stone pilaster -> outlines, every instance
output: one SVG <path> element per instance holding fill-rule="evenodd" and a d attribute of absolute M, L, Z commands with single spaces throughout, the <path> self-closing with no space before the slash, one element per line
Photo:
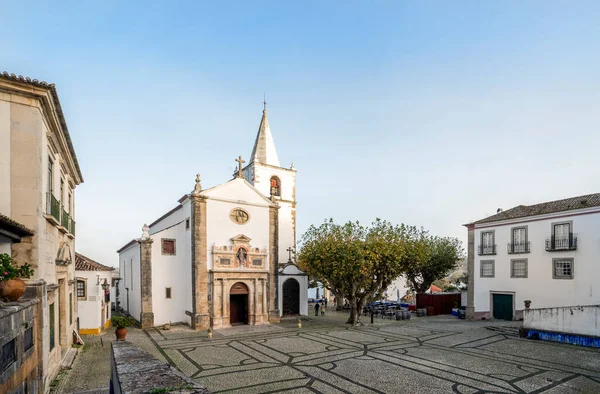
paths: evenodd
<path fill-rule="evenodd" d="M 468 280 L 467 297 L 466 318 L 469 320 L 474 320 L 475 316 L 474 307 L 474 298 L 475 276 L 475 266 L 474 262 L 475 258 L 475 236 L 474 225 L 468 225 L 468 251 L 467 260 Z"/>
<path fill-rule="evenodd" d="M 139 240 L 140 248 L 140 264 L 141 286 L 141 310 L 140 321 L 142 328 L 149 328 L 154 326 L 154 317 L 152 301 L 152 246 L 153 240 L 149 237 L 143 237 Z"/>
<path fill-rule="evenodd" d="M 272 323 L 276 323 L 280 321 L 280 315 L 278 307 L 279 296 L 278 291 L 278 281 L 279 263 L 278 259 L 279 253 L 279 220 L 278 216 L 279 212 L 279 206 L 275 205 L 270 207 L 269 226 L 269 240 L 270 262 L 270 269 L 268 286 L 269 300 L 269 321 Z"/>
<path fill-rule="evenodd" d="M 207 223 L 206 219 L 207 207 L 206 197 L 200 195 L 199 192 L 194 192 L 191 197 L 192 201 L 192 294 L 192 328 L 197 330 L 204 329 L 208 329 L 211 325 L 209 309 L 208 284 L 207 251 Z"/>

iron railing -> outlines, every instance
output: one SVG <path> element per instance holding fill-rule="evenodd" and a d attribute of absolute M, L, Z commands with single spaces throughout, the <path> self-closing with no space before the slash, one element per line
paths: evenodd
<path fill-rule="evenodd" d="M 61 224 L 64 228 L 68 229 L 69 224 L 69 220 L 70 218 L 67 212 L 63 209 L 62 208 Z"/>
<path fill-rule="evenodd" d="M 508 254 L 530 253 L 530 243 L 528 240 L 527 242 L 513 243 L 508 243 L 507 246 L 507 250 Z"/>
<path fill-rule="evenodd" d="M 48 192 L 47 195 L 47 201 L 46 212 L 47 214 L 52 216 L 56 221 L 60 223 L 60 204 L 59 200 L 56 199 L 52 193 L 53 192 Z"/>
<path fill-rule="evenodd" d="M 71 217 L 70 219 L 69 225 L 68 229 L 70 233 L 74 236 L 75 236 L 75 222 Z"/>
<path fill-rule="evenodd" d="M 576 250 L 577 248 L 577 237 L 572 234 L 574 233 L 569 233 L 569 237 L 557 237 L 553 236 L 547 239 L 546 238 L 545 247 L 546 251 L 550 251 L 551 252 L 555 251 Z"/>
<path fill-rule="evenodd" d="M 492 245 L 479 245 L 478 249 L 479 253 L 479 255 L 496 255 L 496 244 Z"/>

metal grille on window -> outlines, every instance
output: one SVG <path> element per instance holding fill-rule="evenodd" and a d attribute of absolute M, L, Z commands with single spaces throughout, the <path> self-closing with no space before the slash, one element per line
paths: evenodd
<path fill-rule="evenodd" d="M 486 232 L 482 233 L 482 240 L 483 254 L 493 254 L 494 238 L 494 233 L 492 232 Z"/>
<path fill-rule="evenodd" d="M 572 261 L 570 260 L 558 260 L 554 262 L 555 277 L 567 278 L 571 278 L 572 276 Z"/>
<path fill-rule="evenodd" d="M 24 351 L 26 351 L 33 347 L 33 327 L 31 327 L 26 330 L 25 329 L 23 343 Z"/>
<path fill-rule="evenodd" d="M 494 273 L 494 261 L 481 261 L 481 276 L 484 277 L 493 277 Z"/>
<path fill-rule="evenodd" d="M 555 249 L 568 249 L 569 247 L 570 224 L 567 223 L 563 224 L 559 224 L 554 226 L 554 239 Z"/>
<path fill-rule="evenodd" d="M 0 365 L 0 372 L 5 370 L 9 366 L 16 360 L 16 339 L 12 339 L 12 340 L 3 345 L 1 354 Z"/>
<path fill-rule="evenodd" d="M 527 260 L 516 260 L 512 261 L 512 276 L 515 277 L 527 277 Z"/>
<path fill-rule="evenodd" d="M 526 229 L 524 228 L 520 228 L 518 229 L 514 229 L 513 232 L 513 251 L 516 252 L 525 252 L 526 250 Z"/>
<path fill-rule="evenodd" d="M 83 281 L 77 281 L 77 297 L 85 297 L 85 282 Z"/>

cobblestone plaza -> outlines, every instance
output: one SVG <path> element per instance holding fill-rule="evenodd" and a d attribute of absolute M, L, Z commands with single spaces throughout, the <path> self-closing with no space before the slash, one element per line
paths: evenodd
<path fill-rule="evenodd" d="M 298 328 L 294 322 L 262 327 L 236 327 L 216 332 L 212 340 L 206 339 L 206 334 L 193 332 L 188 329 L 133 331 L 128 338 L 139 346 L 174 365 L 186 374 L 216 393 L 274 393 L 279 392 L 302 393 L 464 393 L 490 392 L 501 393 L 600 393 L 600 351 L 580 347 L 520 339 L 517 334 L 520 322 L 468 322 L 449 317 L 434 317 L 414 319 L 407 321 L 376 320 L 374 325 L 351 327 L 343 325 L 344 314 L 321 317 L 315 317 Z"/>

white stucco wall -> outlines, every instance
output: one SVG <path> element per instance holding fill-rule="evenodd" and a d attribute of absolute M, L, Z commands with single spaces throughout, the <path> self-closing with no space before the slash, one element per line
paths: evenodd
<path fill-rule="evenodd" d="M 596 337 L 600 337 L 600 305 L 592 305 L 588 306 L 580 306 L 549 308 L 533 309 L 525 310 L 523 314 L 524 318 L 523 325 L 524 328 L 558 333 L 566 333 Z"/>
<path fill-rule="evenodd" d="M 269 249 L 269 203 L 246 183 L 241 177 L 233 181 L 207 192 L 207 237 L 208 269 L 212 269 L 214 265 L 212 250 L 213 245 L 231 245 L 231 238 L 241 234 L 251 238 L 250 243 L 252 247 Z M 231 210 L 240 207 L 249 213 L 250 219 L 244 224 L 238 224 L 232 221 L 229 217 Z M 265 269 L 269 269 L 270 261 L 269 255 L 265 264 Z"/>
<path fill-rule="evenodd" d="M 152 253 L 152 301 L 154 317 L 154 322 L 156 326 L 165 324 L 182 322 L 191 324 L 190 317 L 185 314 L 185 310 L 192 311 L 192 285 L 191 262 L 191 228 L 186 230 L 184 221 L 179 220 L 178 224 L 172 226 L 153 234 Z M 162 255 L 161 239 L 175 239 L 175 255 Z M 180 219 L 185 218 L 182 208 L 174 214 Z M 166 288 L 171 288 L 171 299 L 166 299 Z"/>
<path fill-rule="evenodd" d="M 283 269 L 283 270 L 279 275 L 279 282 L 278 286 L 279 296 L 278 305 L 281 316 L 283 313 L 283 285 L 286 280 L 291 278 L 297 280 L 299 284 L 299 293 L 300 311 L 300 315 L 308 315 L 308 277 L 301 272 L 297 267 L 293 265 L 289 265 Z"/>
<path fill-rule="evenodd" d="M 514 293 L 514 310 L 524 310 L 524 300 L 532 300 L 531 308 L 542 308 L 581 305 L 600 304 L 600 230 L 600 213 L 597 208 L 566 212 L 534 218 L 530 217 L 520 221 L 509 221 L 491 226 L 475 226 L 475 271 L 474 302 L 475 312 L 487 312 L 491 310 L 491 293 L 498 292 Z M 549 252 L 545 251 L 545 240 L 551 236 L 551 223 L 572 221 L 572 231 L 577 238 L 577 250 L 571 251 Z M 531 252 L 522 254 L 507 254 L 507 245 L 511 240 L 511 227 L 527 226 Z M 574 258 L 574 279 L 553 279 L 553 258 Z M 481 243 L 481 231 L 495 230 L 495 242 L 497 246 L 497 254 L 490 256 L 478 256 L 478 247 Z M 511 278 L 511 259 L 528 259 L 528 278 Z M 495 278 L 480 278 L 481 260 L 494 260 Z"/>
<path fill-rule="evenodd" d="M 106 279 L 109 284 L 111 280 L 112 271 L 81 271 L 75 270 L 76 279 L 86 279 L 86 299 L 83 300 L 76 297 L 76 290 L 74 296 L 77 300 L 79 313 L 79 326 L 80 330 L 91 329 L 103 329 L 102 324 L 102 314 L 105 313 L 104 304 L 104 291 L 98 283 L 98 276 L 101 285 Z M 111 316 L 110 306 L 109 308 L 109 320 Z"/>
<path fill-rule="evenodd" d="M 135 243 L 123 251 L 119 255 L 119 270 L 122 279 L 119 283 L 120 291 L 119 301 L 121 302 L 120 306 L 138 321 L 140 319 L 141 307 L 141 295 L 140 291 L 141 287 L 140 264 L 140 247 L 139 243 Z"/>

